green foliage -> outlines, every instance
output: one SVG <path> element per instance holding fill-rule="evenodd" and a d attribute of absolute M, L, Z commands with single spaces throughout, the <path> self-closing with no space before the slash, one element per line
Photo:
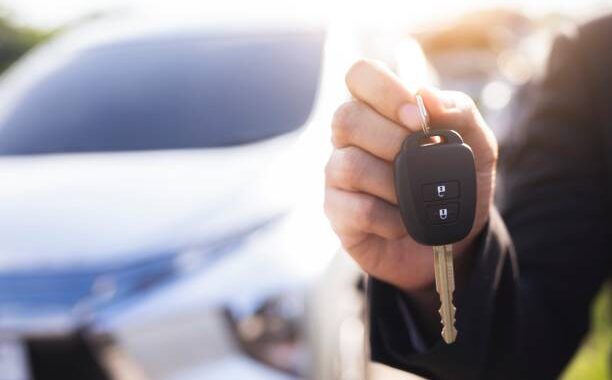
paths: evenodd
<path fill-rule="evenodd" d="M 600 292 L 596 298 L 592 311 L 592 325 L 590 333 L 576 356 L 572 361 L 562 377 L 561 380 L 605 380 L 612 379 L 612 370 L 611 366 L 612 356 L 612 283 L 608 283 Z"/>
<path fill-rule="evenodd" d="M 30 28 L 18 26 L 11 21 L 9 16 L 0 12 L 0 73 L 4 71 L 13 63 L 34 46 L 48 38 L 52 33 L 37 30 Z"/>

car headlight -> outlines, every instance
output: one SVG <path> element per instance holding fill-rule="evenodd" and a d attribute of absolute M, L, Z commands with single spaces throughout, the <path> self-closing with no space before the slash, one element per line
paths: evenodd
<path fill-rule="evenodd" d="M 243 350 L 251 357 L 269 366 L 295 376 L 303 376 L 309 360 L 305 338 L 305 297 L 302 292 L 297 291 L 277 296 L 268 299 L 261 303 L 252 313 L 239 315 L 228 308 L 227 314 L 236 337 Z"/>

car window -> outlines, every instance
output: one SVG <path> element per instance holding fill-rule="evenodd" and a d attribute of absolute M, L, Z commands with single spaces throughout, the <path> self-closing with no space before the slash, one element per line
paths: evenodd
<path fill-rule="evenodd" d="M 318 86 L 324 36 L 320 31 L 278 35 L 215 37 L 195 36 L 120 44 L 82 50 L 65 62 L 59 69 L 53 70 L 36 82 L 3 119 L 0 129 L 0 155 L 54 153 L 122 151 L 222 147 L 253 142 L 292 131 L 303 125 L 309 116 Z"/>

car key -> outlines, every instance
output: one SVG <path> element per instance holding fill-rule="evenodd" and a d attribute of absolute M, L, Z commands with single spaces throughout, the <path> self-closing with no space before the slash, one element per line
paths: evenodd
<path fill-rule="evenodd" d="M 395 187 L 401 216 L 408 233 L 419 243 L 433 247 L 436 289 L 440 297 L 441 306 L 439 311 L 443 326 L 441 335 L 447 344 L 455 341 L 457 334 L 455 326 L 455 308 L 453 304 L 454 278 L 452 244 L 461 240 L 469 234 L 474 221 L 476 202 L 476 179 L 474 157 L 471 149 L 456 131 L 443 129 L 430 132 L 428 116 L 421 98 L 417 94 L 417 103 L 419 107 L 423 132 L 413 133 L 405 139 L 394 163 L 395 177 Z M 437 142 L 431 138 L 439 138 Z"/>

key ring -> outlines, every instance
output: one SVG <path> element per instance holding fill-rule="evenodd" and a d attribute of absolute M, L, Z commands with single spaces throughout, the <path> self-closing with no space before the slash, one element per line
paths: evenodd
<path fill-rule="evenodd" d="M 421 95 L 417 94 L 416 93 L 415 97 L 417 105 L 419 111 L 420 121 L 421 127 L 425 135 L 428 137 L 430 136 L 430 132 L 429 121 L 430 123 L 429 115 L 425 107 L 425 105 Z"/>

